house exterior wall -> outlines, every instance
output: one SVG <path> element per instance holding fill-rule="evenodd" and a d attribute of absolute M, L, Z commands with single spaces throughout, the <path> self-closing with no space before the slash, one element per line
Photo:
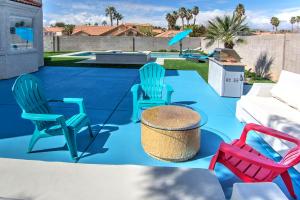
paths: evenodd
<path fill-rule="evenodd" d="M 17 76 L 21 74 L 26 73 L 37 71 L 40 66 L 43 66 L 44 63 L 43 58 L 43 19 L 42 8 L 32 6 L 6 0 L 0 0 L 0 79 L 6 79 Z M 12 16 L 17 17 L 21 17 L 30 18 L 34 20 L 32 21 L 33 27 L 33 33 L 34 37 L 33 42 L 33 48 L 27 49 L 12 49 L 10 43 L 10 22 L 9 18 Z"/>

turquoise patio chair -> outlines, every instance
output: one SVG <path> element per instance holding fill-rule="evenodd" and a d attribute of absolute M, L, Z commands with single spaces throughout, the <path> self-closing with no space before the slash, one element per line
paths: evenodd
<path fill-rule="evenodd" d="M 139 70 L 141 83 L 139 84 L 135 84 L 131 89 L 133 97 L 133 110 L 132 121 L 137 122 L 139 118 L 139 110 L 161 105 L 167 105 L 171 103 L 171 97 L 173 90 L 171 86 L 164 83 L 165 69 L 160 65 L 156 63 L 148 63 Z M 166 93 L 163 92 L 166 91 Z"/>
<path fill-rule="evenodd" d="M 93 135 L 89 119 L 88 119 L 83 102 L 83 99 L 79 98 L 65 98 L 61 100 L 47 100 L 44 95 L 39 81 L 34 75 L 26 74 L 19 77 L 15 82 L 12 89 L 13 94 L 17 102 L 22 110 L 22 118 L 27 119 L 32 121 L 35 126 L 35 129 L 31 138 L 28 149 L 28 152 L 31 152 L 34 146 L 39 139 L 59 135 L 64 135 L 71 156 L 74 160 L 78 160 L 76 140 L 76 135 L 83 127 L 87 126 L 91 137 L 93 137 Z M 67 119 L 62 115 L 52 113 L 50 108 L 48 102 L 56 102 L 71 103 L 78 104 L 79 108 L 79 113 Z"/>

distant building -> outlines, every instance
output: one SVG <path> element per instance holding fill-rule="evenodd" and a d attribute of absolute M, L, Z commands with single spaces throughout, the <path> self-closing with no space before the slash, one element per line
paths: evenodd
<path fill-rule="evenodd" d="M 63 35 L 63 32 L 64 28 L 62 27 L 45 27 L 44 30 L 44 36 L 59 36 Z"/>
<path fill-rule="evenodd" d="M 173 37 L 180 32 L 182 31 L 179 30 L 168 30 L 166 31 L 161 33 L 155 36 L 156 37 Z"/>
<path fill-rule="evenodd" d="M 20 75 L 21 74 L 37 71 L 39 67 L 44 65 L 43 60 L 43 25 L 42 0 L 0 0 L 0 70 L 0 79 L 5 79 Z"/>
<path fill-rule="evenodd" d="M 76 26 L 72 34 L 73 35 L 93 36 L 146 36 L 136 28 L 132 26 L 124 24 L 122 24 L 118 26 Z"/>

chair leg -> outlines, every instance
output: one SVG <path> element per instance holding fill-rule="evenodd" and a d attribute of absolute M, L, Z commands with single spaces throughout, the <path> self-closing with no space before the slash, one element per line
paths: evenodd
<path fill-rule="evenodd" d="M 28 152 L 29 154 L 32 150 L 37 141 L 40 139 L 40 134 L 38 130 L 35 130 L 30 140 L 29 146 L 28 148 Z"/>
<path fill-rule="evenodd" d="M 139 111 L 137 107 L 134 107 L 133 110 L 132 121 L 136 123 L 138 120 L 138 115 Z"/>
<path fill-rule="evenodd" d="M 209 166 L 209 170 L 214 170 L 218 157 L 218 154 L 214 155 L 211 161 Z"/>
<path fill-rule="evenodd" d="M 281 176 L 291 196 L 295 199 L 296 199 L 296 196 L 294 191 L 293 186 L 290 175 L 289 174 L 287 170 L 286 172 L 282 173 Z"/>
<path fill-rule="evenodd" d="M 78 160 L 77 148 L 76 139 L 76 135 L 75 135 L 73 130 L 68 129 L 68 131 L 64 131 L 64 133 L 66 140 L 68 148 L 72 158 L 75 160 Z"/>

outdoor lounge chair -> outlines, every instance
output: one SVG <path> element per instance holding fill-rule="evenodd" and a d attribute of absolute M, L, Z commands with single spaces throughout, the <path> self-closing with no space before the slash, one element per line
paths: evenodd
<path fill-rule="evenodd" d="M 236 175 L 245 182 L 272 182 L 277 176 L 281 176 L 288 190 L 292 197 L 296 198 L 291 179 L 289 174 L 287 170 L 300 162 L 300 140 L 291 136 L 275 130 L 270 128 L 265 127 L 260 125 L 252 124 L 247 124 L 244 129 L 240 138 L 240 139 L 235 140 L 230 144 L 222 143 L 219 148 L 217 152 L 213 157 L 210 164 L 209 169 L 212 170 L 214 169 L 217 162 L 221 163 L 232 171 Z M 280 162 L 276 162 L 268 158 L 261 154 L 253 148 L 245 143 L 249 131 L 254 131 L 278 138 L 295 144 L 296 146 L 287 152 L 287 153 Z"/>
<path fill-rule="evenodd" d="M 72 158 L 76 161 L 78 159 L 77 152 L 76 135 L 84 126 L 88 126 L 88 129 L 91 137 L 93 137 L 90 122 L 86 114 L 85 108 L 83 103 L 83 99 L 79 98 L 65 98 L 62 100 L 52 100 L 48 101 L 44 96 L 39 81 L 34 75 L 26 74 L 19 77 L 15 82 L 12 89 L 13 94 L 17 102 L 22 110 L 22 118 L 27 119 L 32 121 L 35 126 L 35 129 L 30 141 L 29 145 L 28 152 L 31 152 L 33 148 L 37 141 L 41 138 L 49 137 L 59 135 L 65 135 L 66 142 Z M 48 102 L 54 102 L 73 103 L 78 104 L 80 113 L 73 116 L 67 120 L 63 115 L 52 114 Z"/>
<path fill-rule="evenodd" d="M 164 83 L 165 69 L 160 65 L 156 63 L 148 63 L 139 70 L 141 83 L 139 84 L 135 84 L 131 89 L 133 97 L 133 111 L 132 120 L 137 123 L 139 116 L 139 110 L 161 105 L 166 105 L 170 104 L 173 91 L 172 87 Z M 166 95 L 163 95 L 164 88 L 166 91 Z M 140 90 L 142 92 L 139 92 L 139 88 Z"/>
<path fill-rule="evenodd" d="M 182 56 L 188 60 L 199 62 L 207 62 L 209 58 L 209 57 L 213 57 L 214 55 L 214 51 L 211 52 L 206 55 L 202 54 L 185 54 Z"/>

